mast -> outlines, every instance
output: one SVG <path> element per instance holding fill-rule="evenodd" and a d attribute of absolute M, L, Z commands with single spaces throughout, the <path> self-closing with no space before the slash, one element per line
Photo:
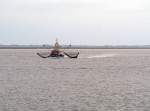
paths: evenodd
<path fill-rule="evenodd" d="M 59 50 L 60 46 L 58 42 L 58 41 L 57 37 L 53 48 L 53 49 L 57 51 Z"/>

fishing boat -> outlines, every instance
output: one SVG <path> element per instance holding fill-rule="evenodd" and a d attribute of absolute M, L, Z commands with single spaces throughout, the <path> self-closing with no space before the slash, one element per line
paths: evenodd
<path fill-rule="evenodd" d="M 47 58 L 51 57 L 56 58 L 64 58 L 62 57 L 66 56 L 70 58 L 78 58 L 79 52 L 67 52 L 60 50 L 61 47 L 60 46 L 57 39 L 56 40 L 56 41 L 54 45 L 52 50 L 49 52 L 41 53 L 37 53 L 37 55 L 43 58 Z"/>

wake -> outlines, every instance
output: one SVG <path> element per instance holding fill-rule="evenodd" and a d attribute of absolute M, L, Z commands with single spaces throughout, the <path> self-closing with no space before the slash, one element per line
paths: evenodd
<path fill-rule="evenodd" d="M 99 55 L 94 55 L 83 57 L 79 57 L 82 58 L 90 58 L 88 59 L 96 58 L 100 58 L 113 57 L 119 55 L 117 54 L 103 54 Z"/>

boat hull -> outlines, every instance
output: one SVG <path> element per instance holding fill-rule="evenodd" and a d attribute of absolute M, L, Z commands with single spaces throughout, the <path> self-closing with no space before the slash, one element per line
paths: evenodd
<path fill-rule="evenodd" d="M 50 58 L 48 57 L 53 58 L 63 58 L 65 56 L 61 54 L 62 55 L 54 55 L 48 54 L 50 55 L 45 55 L 41 53 L 38 53 L 36 54 L 42 58 Z"/>
<path fill-rule="evenodd" d="M 51 53 L 38 53 L 36 54 L 42 58 L 50 58 L 48 57 L 53 58 L 64 58 L 64 56 L 66 56 L 70 58 L 78 58 L 79 54 L 79 52 L 65 52 L 61 53 L 57 53 L 59 54 Z"/>

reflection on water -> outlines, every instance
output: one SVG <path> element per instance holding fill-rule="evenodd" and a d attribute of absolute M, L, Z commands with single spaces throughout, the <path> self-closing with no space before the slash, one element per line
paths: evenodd
<path fill-rule="evenodd" d="M 149 111 L 150 107 L 150 65 L 150 50 L 120 50 L 113 49 L 105 50 L 104 49 L 98 50 L 80 50 L 79 59 L 70 59 L 66 58 L 62 59 L 43 59 L 36 55 L 36 52 L 43 51 L 48 51 L 46 50 L 39 50 L 0 50 L 0 111 Z"/>

